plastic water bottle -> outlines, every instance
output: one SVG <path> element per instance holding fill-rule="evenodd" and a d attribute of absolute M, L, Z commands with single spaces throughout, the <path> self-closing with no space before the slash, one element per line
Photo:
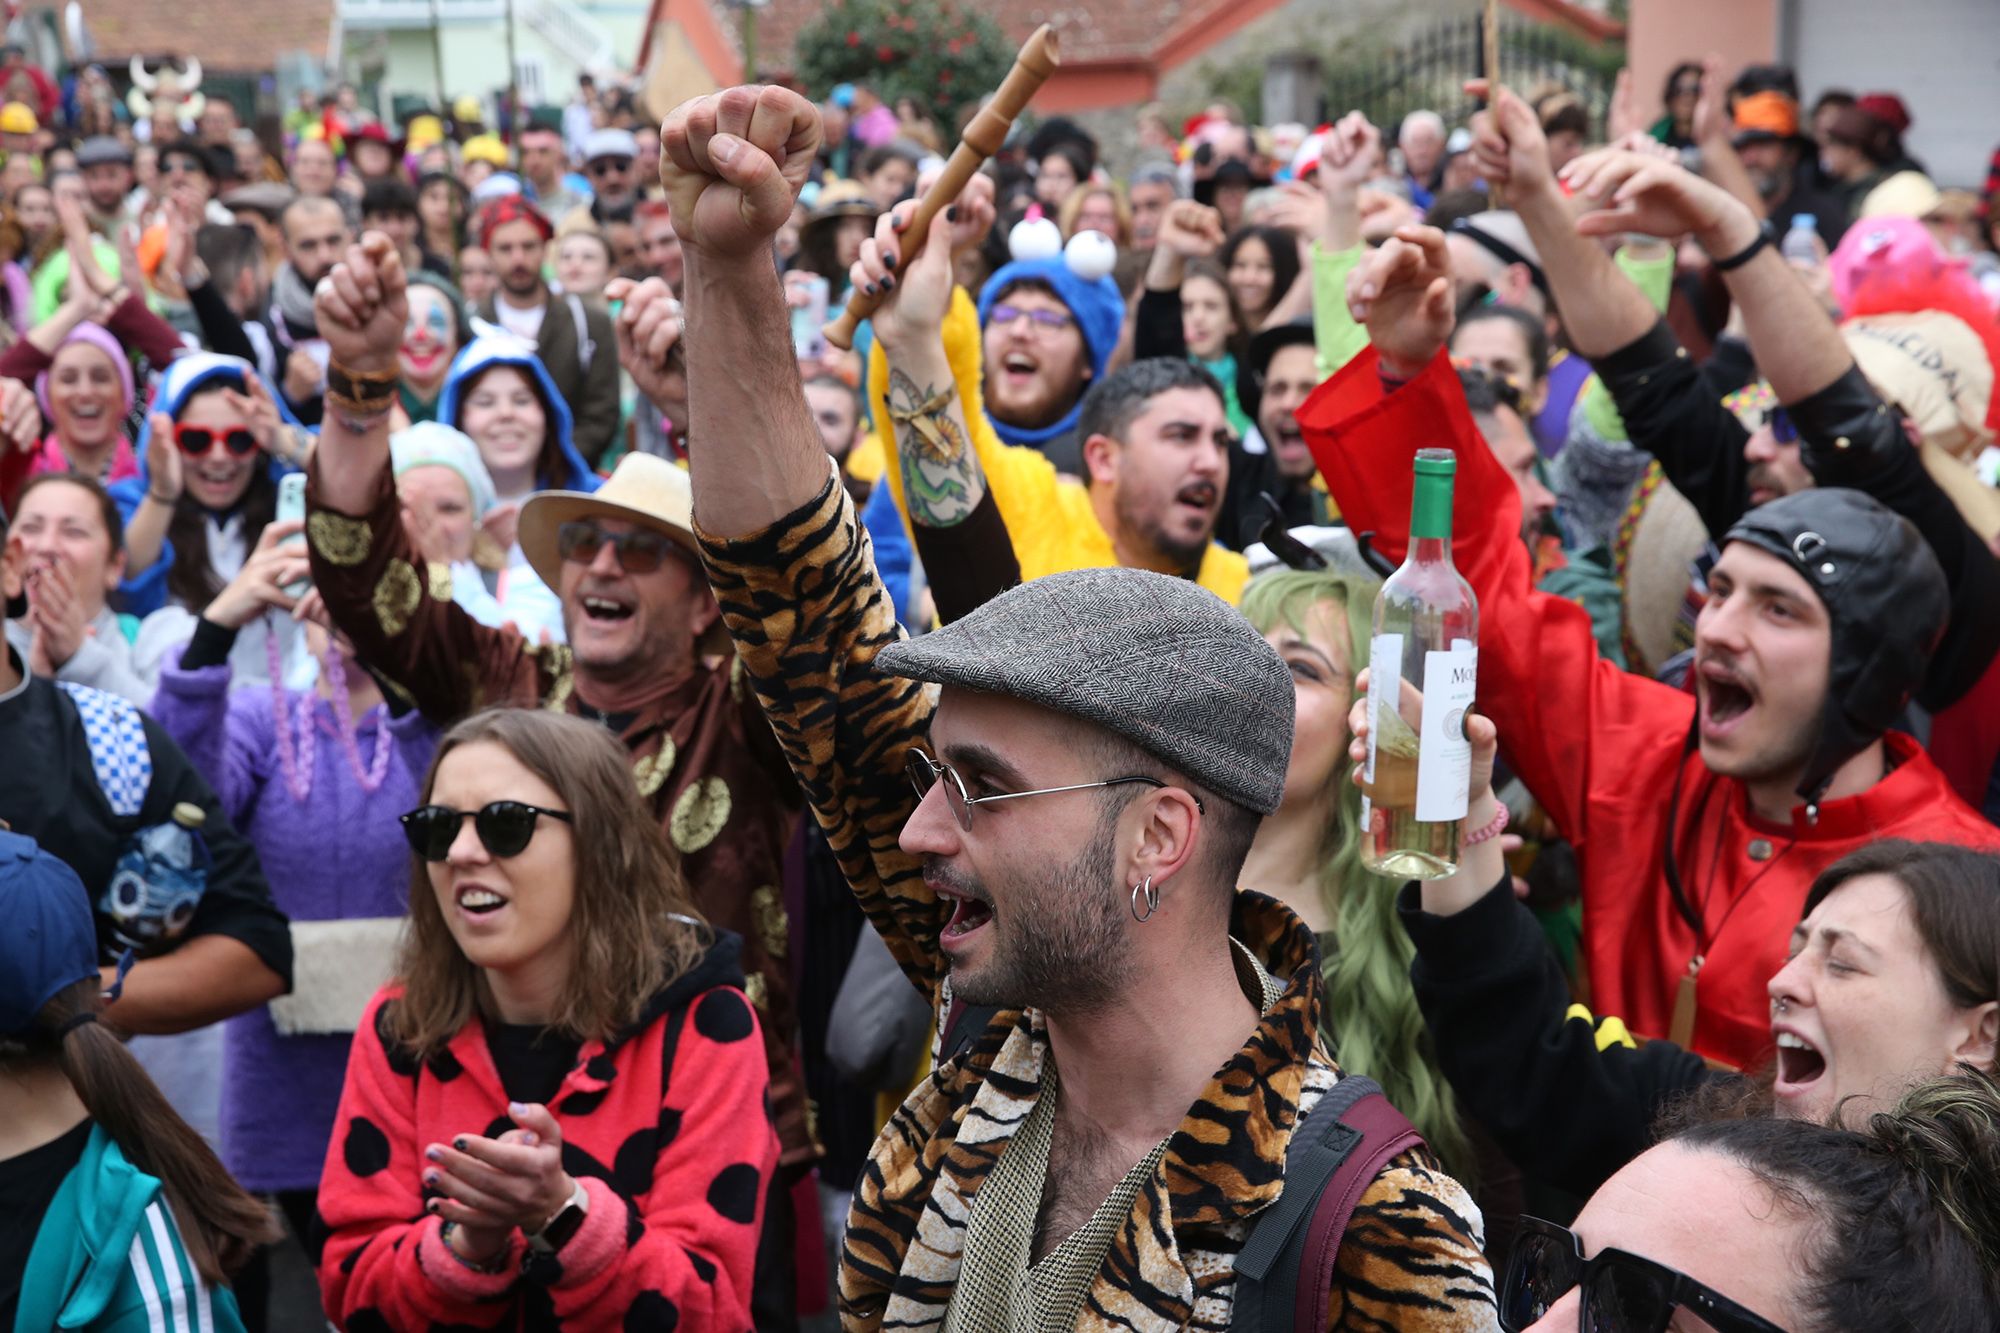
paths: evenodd
<path fill-rule="evenodd" d="M 1782 239 L 1780 249 L 1784 258 L 1793 265 L 1808 268 L 1817 268 L 1821 262 L 1815 215 L 1807 213 L 1793 215 L 1790 227 Z"/>
<path fill-rule="evenodd" d="M 173 806 L 170 821 L 140 830 L 118 862 L 100 905 L 119 944 L 143 955 L 169 950 L 187 929 L 205 891 L 211 862 L 200 832 L 207 816 L 200 806 L 184 802 Z"/>

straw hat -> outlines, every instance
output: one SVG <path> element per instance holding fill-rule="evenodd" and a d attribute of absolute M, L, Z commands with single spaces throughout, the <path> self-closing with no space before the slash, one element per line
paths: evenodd
<path fill-rule="evenodd" d="M 597 517 L 628 521 L 659 531 L 674 540 L 699 564 L 699 547 L 692 527 L 692 490 L 686 471 L 652 454 L 626 453 L 604 485 L 594 493 L 560 490 L 538 492 L 521 507 L 516 536 L 526 561 L 551 589 L 559 589 L 563 563 L 558 543 L 560 525 L 576 519 Z M 727 632 L 718 619 L 699 646 L 707 652 L 727 649 Z"/>

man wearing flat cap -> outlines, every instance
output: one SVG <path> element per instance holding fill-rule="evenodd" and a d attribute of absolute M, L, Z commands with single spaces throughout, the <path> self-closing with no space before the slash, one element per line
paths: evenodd
<path fill-rule="evenodd" d="M 1280 902 L 1235 887 L 1258 822 L 1278 805 L 1292 739 L 1294 690 L 1278 657 L 1236 611 L 1190 580 L 1130 568 L 1084 569 L 1035 579 L 917 641 L 900 637 L 849 501 L 797 385 L 784 301 L 768 252 L 818 151 L 818 113 L 785 89 L 750 87 L 687 102 L 663 126 L 663 182 L 686 247 L 685 299 L 695 521 L 710 579 L 738 652 L 835 854 L 877 931 L 952 1034 L 933 1073 L 892 1117 L 857 1188 L 840 1273 L 845 1328 L 1222 1330 L 1239 1300 L 1238 1259 L 1252 1230 L 1287 1190 L 1287 1151 L 1298 1125 L 1344 1077 L 1314 1038 L 1323 990 L 1312 935 Z M 1486 1329 L 1495 1320 L 1476 1207 L 1419 1142 L 1365 1179 L 1324 1303 L 1326 1328 Z M 668 342 L 665 286 L 650 282 L 627 294 L 621 319 L 639 363 Z M 950 226 L 942 213 L 927 243 L 942 255 Z M 953 400 L 941 433 L 965 431 Z"/>
<path fill-rule="evenodd" d="M 85 138 L 76 148 L 77 164 L 83 179 L 87 200 L 87 214 L 94 228 L 105 234 L 114 234 L 129 218 L 128 201 L 135 185 L 134 156 L 129 148 L 113 136 L 99 135 Z"/>

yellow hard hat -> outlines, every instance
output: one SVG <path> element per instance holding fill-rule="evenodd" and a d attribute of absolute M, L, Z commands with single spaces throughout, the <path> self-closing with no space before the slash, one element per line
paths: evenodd
<path fill-rule="evenodd" d="M 32 109 L 22 102 L 10 102 L 0 108 L 0 133 L 20 135 L 36 133 L 40 129 L 38 119 Z"/>
<path fill-rule="evenodd" d="M 405 127 L 407 149 L 412 152 L 419 152 L 442 141 L 444 137 L 444 129 L 441 121 L 434 115 L 425 114 L 413 117 Z"/>
<path fill-rule="evenodd" d="M 465 123 L 482 122 L 484 117 L 484 110 L 480 98 L 473 94 L 462 94 L 452 103 L 452 114 L 454 119 Z"/>
<path fill-rule="evenodd" d="M 484 161 L 498 168 L 505 168 L 509 163 L 507 147 L 497 134 L 488 133 L 469 137 L 462 145 L 462 159 L 466 162 Z"/>

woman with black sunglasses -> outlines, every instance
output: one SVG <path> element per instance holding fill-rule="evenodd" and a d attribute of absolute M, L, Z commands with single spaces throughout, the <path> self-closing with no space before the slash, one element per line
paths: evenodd
<path fill-rule="evenodd" d="M 339 1327 L 523 1326 L 618 1327 L 746 1330 L 759 1216 L 778 1145 L 765 1108 L 768 1075 L 754 1012 L 743 994 L 737 939 L 699 923 L 673 854 L 635 789 L 623 753 L 603 727 L 543 709 L 498 709 L 464 719 L 447 734 L 403 829 L 417 858 L 398 979 L 378 993 L 357 1034 L 318 1198 L 328 1237 L 318 1264 L 326 1310 Z"/>
<path fill-rule="evenodd" d="M 1598 1189 L 1570 1230 L 1527 1218 L 1499 1287 L 1501 1325 L 1509 1333 L 1661 1333 L 1670 1328 L 1707 1328 L 1722 1333 L 1860 1333 L 1905 1328 L 1930 1333 L 1987 1333 L 2000 1326 L 2000 1087 L 1990 1072 L 1970 1071 L 1918 1083 L 1894 1106 L 1853 1129 L 1770 1119 L 1714 1122 L 1695 1127 L 1642 1155 Z"/>

